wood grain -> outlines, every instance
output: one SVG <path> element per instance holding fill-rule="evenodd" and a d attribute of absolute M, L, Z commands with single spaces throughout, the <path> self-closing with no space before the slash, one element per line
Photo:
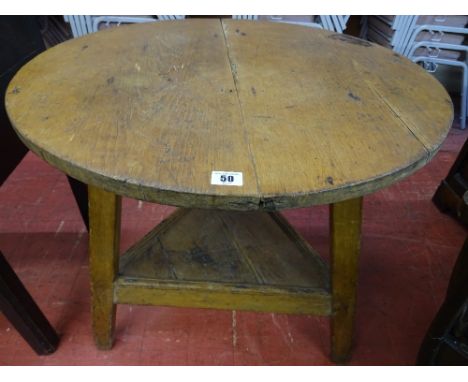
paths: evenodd
<path fill-rule="evenodd" d="M 270 210 L 334 202 L 367 194 L 403 178 L 425 164 L 436 152 L 448 132 L 453 117 L 452 102 L 443 87 L 421 68 L 389 50 L 351 37 L 294 25 L 253 21 L 195 19 L 119 27 L 66 42 L 45 52 L 23 67 L 9 85 L 6 97 L 8 115 L 21 138 L 30 148 L 52 164 L 78 179 L 125 196 L 166 204 L 190 207 L 242 210 Z M 211 171 L 242 171 L 244 180 L 242 188 L 210 185 Z"/>
<path fill-rule="evenodd" d="M 119 276 L 115 283 L 115 302 L 160 305 L 239 309 L 288 313 L 330 314 L 331 308 L 328 268 L 319 256 L 279 213 L 220 211 L 194 209 L 190 210 L 180 209 L 150 232 L 121 256 Z"/>
<path fill-rule="evenodd" d="M 232 283 L 245 286 L 250 285 L 290 286 L 292 287 L 329 290 L 328 275 L 328 267 L 302 237 L 295 233 L 295 237 L 290 235 L 294 230 L 285 219 L 280 218 L 278 213 L 221 211 L 201 210 L 180 210 L 159 225 L 123 254 L 120 261 L 120 274 L 127 277 L 175 281 L 196 281 Z"/>
<path fill-rule="evenodd" d="M 330 294 L 320 290 L 302 290 L 298 288 L 253 287 L 251 286 L 241 287 L 237 285 L 225 283 L 187 282 L 182 283 L 176 282 L 135 279 L 120 277 L 115 284 L 115 302 L 122 304 L 133 304 L 186 307 L 255 311 L 264 312 L 273 312 L 289 314 L 302 314 L 329 315 L 331 311 L 331 301 Z"/>
<path fill-rule="evenodd" d="M 350 357 L 353 340 L 358 271 L 358 263 L 360 251 L 360 244 L 362 217 L 362 197 L 333 204 L 330 208 L 331 254 L 331 280 L 332 302 L 331 329 L 331 357 L 334 362 L 341 363 L 346 362 Z"/>
<path fill-rule="evenodd" d="M 119 255 L 121 208 L 121 197 L 93 186 L 89 186 L 90 220 L 89 245 L 90 266 L 92 301 L 92 321 L 94 338 L 96 345 L 99 349 L 111 349 L 113 341 L 113 334 L 115 325 L 116 307 L 114 303 L 114 282 L 118 272 L 119 262 Z"/>

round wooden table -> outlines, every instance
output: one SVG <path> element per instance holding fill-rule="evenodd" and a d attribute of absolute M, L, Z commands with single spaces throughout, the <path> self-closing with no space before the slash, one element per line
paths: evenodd
<path fill-rule="evenodd" d="M 22 68 L 9 85 L 6 97 L 7 112 L 19 136 L 30 149 L 67 174 L 89 184 L 90 212 L 90 257 L 94 335 L 98 348 L 111 348 L 116 304 L 125 303 L 236 309 L 331 315 L 333 360 L 342 361 L 349 357 L 352 337 L 363 196 L 398 181 L 426 164 L 441 146 L 454 116 L 451 100 L 442 86 L 421 68 L 394 52 L 353 37 L 294 25 L 253 21 L 195 19 L 119 27 L 68 41 L 41 54 Z M 120 195 L 182 207 L 119 258 L 120 200 Z M 331 282 L 327 266 L 276 210 L 331 203 Z"/>

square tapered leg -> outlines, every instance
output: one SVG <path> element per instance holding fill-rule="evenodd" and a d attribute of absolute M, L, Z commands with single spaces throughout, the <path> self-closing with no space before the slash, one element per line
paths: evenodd
<path fill-rule="evenodd" d="M 92 300 L 92 314 L 93 330 L 96 346 L 100 349 L 110 349 L 112 345 L 115 322 L 116 306 L 114 302 L 114 281 L 117 276 L 119 257 L 120 226 L 121 212 L 121 197 L 93 186 L 89 186 L 90 237 L 89 242 L 90 265 Z"/>
<path fill-rule="evenodd" d="M 358 261 L 360 250 L 360 244 L 362 213 L 362 198 L 357 198 L 330 205 L 331 252 L 331 290 L 332 296 L 331 337 L 331 357 L 334 362 L 341 363 L 346 361 L 350 358 L 353 337 L 358 269 Z"/>

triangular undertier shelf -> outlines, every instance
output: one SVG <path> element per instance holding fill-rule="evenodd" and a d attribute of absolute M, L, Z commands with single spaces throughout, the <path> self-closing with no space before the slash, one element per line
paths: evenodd
<path fill-rule="evenodd" d="M 180 209 L 150 232 L 121 257 L 119 276 L 115 283 L 115 300 L 119 303 L 138 303 L 142 304 L 270 311 L 290 313 L 330 314 L 330 298 L 327 266 L 306 242 L 302 239 L 279 213 L 218 211 L 212 210 Z"/>

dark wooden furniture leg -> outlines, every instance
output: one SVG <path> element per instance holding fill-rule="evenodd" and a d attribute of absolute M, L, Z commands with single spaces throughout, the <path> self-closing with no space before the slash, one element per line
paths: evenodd
<path fill-rule="evenodd" d="M 345 363 L 350 357 L 353 338 L 358 268 L 358 261 L 360 250 L 360 243 L 362 212 L 362 197 L 333 204 L 330 207 L 331 253 L 331 281 L 332 303 L 331 330 L 331 359 L 337 363 Z"/>
<path fill-rule="evenodd" d="M 447 291 L 446 297 L 438 312 L 432 322 L 421 345 L 417 359 L 417 365 L 468 365 L 468 237 L 463 246 L 453 270 Z M 442 181 L 433 197 L 433 201 L 440 210 L 449 214 L 462 224 L 468 225 L 468 139 L 467 139 L 449 172 L 446 178 Z"/>
<path fill-rule="evenodd" d="M 94 338 L 97 347 L 103 350 L 112 348 L 116 309 L 114 301 L 114 282 L 118 274 L 121 207 L 121 197 L 112 193 L 90 185 L 88 188 L 89 192 L 90 227 L 89 244 L 92 302 L 92 317 Z"/>
<path fill-rule="evenodd" d="M 451 168 L 446 178 L 442 181 L 433 197 L 433 202 L 442 212 L 450 214 L 463 224 L 468 225 L 468 140 L 466 140 L 455 162 Z"/>
<path fill-rule="evenodd" d="M 468 365 L 468 238 L 467 238 L 460 253 L 452 273 L 447 292 L 446 298 L 435 317 L 422 343 L 417 360 L 417 365 Z"/>
<path fill-rule="evenodd" d="M 45 49 L 40 33 L 38 24 L 34 16 L 0 16 L 0 57 L 3 57 L 0 61 L 0 151 L 2 160 L 0 162 L 0 185 L 6 180 L 26 154 L 28 150 L 18 138 L 11 125 L 5 110 L 5 94 L 8 84 L 20 67 L 30 60 Z"/>
<path fill-rule="evenodd" d="M 5 108 L 5 92 L 8 84 L 14 75 L 21 67 L 38 54 L 45 50 L 45 47 L 42 39 L 37 20 L 35 16 L 0 16 L 0 130 L 0 151 L 1 155 L 0 168 L 0 186 L 5 181 L 18 165 L 27 153 L 28 149 L 20 140 L 14 131 L 7 116 Z M 84 222 L 87 228 L 89 228 L 88 210 L 88 198 L 86 185 L 74 179 L 68 177 L 68 179 Z"/>
<path fill-rule="evenodd" d="M 88 195 L 88 189 L 87 185 L 69 176 L 67 176 L 68 181 L 73 193 L 81 215 L 83 221 L 88 231 L 89 231 L 89 218 Z"/>
<path fill-rule="evenodd" d="M 11 323 L 38 355 L 45 355 L 53 353 L 57 348 L 59 337 L 12 269 L 0 251 L 0 309 Z"/>

